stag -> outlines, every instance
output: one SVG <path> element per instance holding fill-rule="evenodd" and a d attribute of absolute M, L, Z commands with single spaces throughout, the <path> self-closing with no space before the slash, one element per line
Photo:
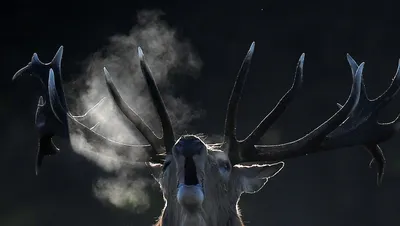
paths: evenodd
<path fill-rule="evenodd" d="M 310 132 L 295 141 L 274 145 L 259 144 L 261 138 L 285 110 L 302 86 L 305 53 L 301 55 L 297 64 L 294 81 L 291 87 L 271 111 L 245 139 L 239 141 L 236 136 L 236 122 L 238 105 L 249 69 L 255 46 L 253 41 L 240 68 L 228 103 L 222 143 L 208 144 L 198 136 L 187 134 L 177 138 L 174 131 L 164 103 L 141 48 L 137 47 L 141 70 L 147 84 L 151 98 L 161 122 L 163 134 L 159 138 L 152 130 L 124 101 L 113 82 L 109 71 L 104 67 L 105 81 L 113 101 L 123 115 L 138 129 L 149 144 L 145 145 L 132 145 L 124 144 L 105 138 L 77 120 L 63 103 L 63 89 L 56 78 L 61 76 L 60 70 L 54 71 L 52 67 L 48 70 L 47 99 L 52 111 L 47 113 L 55 115 L 63 113 L 63 118 L 69 118 L 67 126 L 84 131 L 88 139 L 96 139 L 95 143 L 104 142 L 100 145 L 107 145 L 111 148 L 129 150 L 140 148 L 148 153 L 147 163 L 160 186 L 165 202 L 165 206 L 155 226 L 243 226 L 238 204 L 241 194 L 246 193 L 252 194 L 257 192 L 284 167 L 284 160 L 314 153 L 347 147 L 362 146 L 369 151 L 377 168 L 377 184 L 381 184 L 386 161 L 379 144 L 391 138 L 400 128 L 399 117 L 389 123 L 380 123 L 377 119 L 379 111 L 386 106 L 398 91 L 400 86 L 399 64 L 391 85 L 382 95 L 374 99 L 368 98 L 362 76 L 365 63 L 358 65 L 351 56 L 346 55 L 351 68 L 353 82 L 349 96 L 343 105 L 338 104 L 339 108 L 331 117 Z"/>

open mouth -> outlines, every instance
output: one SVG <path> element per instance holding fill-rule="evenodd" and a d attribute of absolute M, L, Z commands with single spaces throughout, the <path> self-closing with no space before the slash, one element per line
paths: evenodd
<path fill-rule="evenodd" d="M 184 185 L 197 185 L 199 184 L 199 180 L 198 180 L 196 167 L 194 162 L 193 158 L 189 157 L 186 157 L 185 161 L 184 170 Z"/>
<path fill-rule="evenodd" d="M 197 175 L 197 171 L 196 166 L 192 157 L 186 157 L 185 161 L 184 170 L 184 175 L 183 180 L 178 184 L 178 188 L 177 197 L 179 203 L 184 206 L 188 209 L 196 209 L 196 207 L 200 206 L 204 199 L 203 185 L 201 184 Z"/>

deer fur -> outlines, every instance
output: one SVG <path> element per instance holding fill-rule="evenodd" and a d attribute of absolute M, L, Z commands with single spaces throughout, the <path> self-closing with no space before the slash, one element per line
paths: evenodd
<path fill-rule="evenodd" d="M 241 165 L 229 166 L 230 170 L 225 170 L 224 164 L 230 164 L 227 156 L 223 151 L 217 150 L 206 145 L 199 137 L 192 135 L 184 135 L 195 137 L 201 141 L 207 153 L 204 159 L 204 170 L 198 171 L 198 175 L 203 182 L 205 198 L 201 208 L 193 212 L 189 212 L 179 204 L 176 197 L 177 193 L 177 175 L 182 163 L 176 160 L 180 156 L 167 156 L 166 161 L 170 165 L 163 171 L 163 165 L 159 164 L 152 165 L 152 169 L 159 184 L 166 204 L 158 221 L 155 226 L 223 226 L 244 226 L 238 205 L 239 200 L 242 193 L 248 193 L 252 194 L 258 192 L 266 183 L 268 179 L 276 175 L 284 166 L 283 162 L 272 164 L 256 164 L 248 166 Z M 195 159 L 196 166 L 201 166 L 203 160 L 200 158 Z"/>

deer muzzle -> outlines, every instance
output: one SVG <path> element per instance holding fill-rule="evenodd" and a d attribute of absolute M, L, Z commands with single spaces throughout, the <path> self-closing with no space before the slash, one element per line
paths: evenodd
<path fill-rule="evenodd" d="M 184 169 L 183 170 L 179 177 L 177 195 L 177 199 L 180 204 L 187 209 L 195 209 L 201 206 L 204 199 L 204 195 L 203 184 L 199 178 L 195 162 L 194 163 L 193 157 L 185 157 Z"/>

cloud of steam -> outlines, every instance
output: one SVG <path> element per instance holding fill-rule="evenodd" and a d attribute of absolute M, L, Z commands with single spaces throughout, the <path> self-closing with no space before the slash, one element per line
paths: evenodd
<path fill-rule="evenodd" d="M 137 212 L 140 212 L 145 210 L 150 206 L 149 202 L 149 198 L 145 190 L 147 186 L 149 181 L 135 179 L 127 173 L 128 169 L 122 171 L 116 177 L 112 178 L 105 178 L 99 179 L 94 189 L 95 195 L 101 199 L 107 201 L 116 206 L 124 208 L 133 209 Z"/>
<path fill-rule="evenodd" d="M 107 68 L 111 75 L 114 83 L 124 99 L 145 121 L 158 135 L 162 131 L 156 112 L 151 102 L 149 94 L 139 66 L 137 51 L 138 46 L 142 47 L 146 60 L 152 71 L 168 109 L 175 129 L 178 133 L 183 130 L 189 121 L 200 116 L 201 111 L 196 111 L 182 99 L 175 97 L 171 91 L 173 87 L 169 80 L 171 76 L 184 74 L 188 76 L 197 76 L 202 65 L 201 61 L 193 51 L 189 42 L 178 38 L 175 31 L 164 22 L 160 20 L 161 12 L 155 11 L 143 11 L 138 14 L 138 22 L 127 35 L 118 35 L 111 37 L 110 44 L 89 58 L 83 75 L 73 84 L 75 103 L 71 103 L 71 109 L 75 112 L 82 112 L 87 110 L 103 97 L 107 97 L 106 101 L 93 113 L 90 120 L 91 126 L 99 122 L 96 132 L 117 141 L 132 144 L 146 144 L 144 140 L 125 117 L 118 111 L 112 102 L 106 86 L 103 71 L 103 67 Z M 134 152 L 121 154 L 116 151 L 94 145 L 92 140 L 87 140 L 79 133 L 71 134 L 71 142 L 75 151 L 91 160 L 107 171 L 115 173 L 115 178 L 103 178 L 99 180 L 95 188 L 95 193 L 100 199 L 105 200 L 119 207 L 148 208 L 148 198 L 145 192 L 146 182 L 133 172 L 125 163 L 130 161 L 134 162 L 138 154 L 142 155 L 144 151 L 139 149 Z"/>

